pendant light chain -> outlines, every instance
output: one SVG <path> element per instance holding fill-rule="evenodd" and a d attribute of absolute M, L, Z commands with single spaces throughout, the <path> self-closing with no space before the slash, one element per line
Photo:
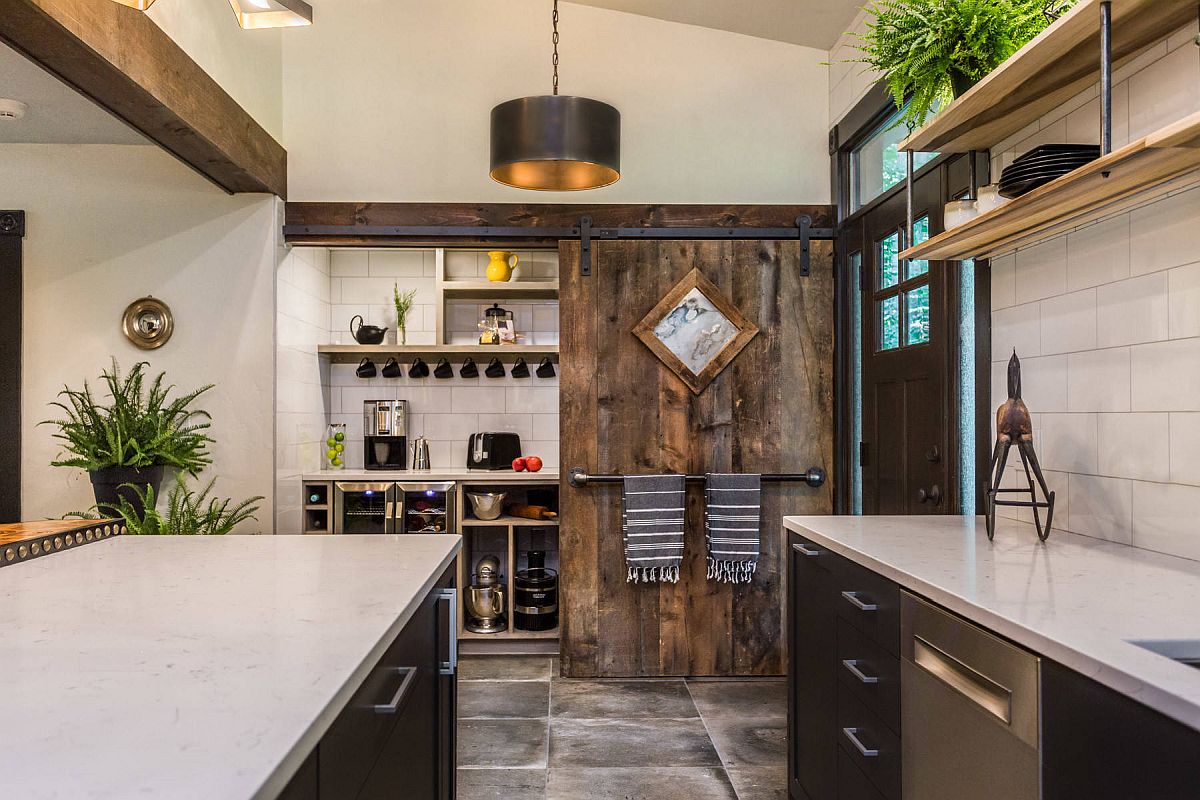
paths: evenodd
<path fill-rule="evenodd" d="M 559 19 L 558 4 L 558 0 L 554 0 L 552 17 L 553 33 L 552 37 L 553 47 L 553 55 L 552 59 L 553 69 L 553 94 L 558 95 L 559 78 L 558 71 L 559 61 L 558 46 L 559 40 L 558 23 Z"/>

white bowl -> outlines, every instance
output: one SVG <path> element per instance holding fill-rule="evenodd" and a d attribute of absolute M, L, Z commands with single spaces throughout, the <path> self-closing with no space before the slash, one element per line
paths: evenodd
<path fill-rule="evenodd" d="M 471 503 L 475 516 L 481 520 L 495 520 L 502 514 L 503 502 L 506 496 L 506 492 L 490 493 L 466 492 L 467 496 Z"/>
<path fill-rule="evenodd" d="M 944 212 L 944 228 L 948 231 L 960 226 L 974 218 L 978 215 L 976 200 L 956 200 L 946 204 Z"/>
<path fill-rule="evenodd" d="M 987 213 L 1008 203 L 1009 199 L 1002 197 L 999 193 L 999 187 L 994 184 L 978 188 L 978 197 L 976 201 L 976 206 L 978 214 L 982 214 Z"/>

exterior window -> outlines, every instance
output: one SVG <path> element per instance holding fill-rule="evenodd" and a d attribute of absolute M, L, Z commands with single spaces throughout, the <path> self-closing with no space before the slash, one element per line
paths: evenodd
<path fill-rule="evenodd" d="M 930 343 L 930 305 L 929 262 L 921 260 L 901 263 L 899 253 L 902 248 L 902 233 L 897 231 L 878 241 L 876 245 L 877 272 L 874 283 L 873 299 L 877 324 L 876 346 L 879 352 Z M 913 238 L 917 244 L 929 239 L 930 224 L 927 216 L 914 221 Z"/>
<path fill-rule="evenodd" d="M 905 179 L 906 170 L 906 155 L 898 151 L 898 145 L 907 135 L 907 127 L 897 124 L 901 112 L 897 112 L 863 143 L 851 152 L 850 163 L 851 211 L 857 210 Z M 914 171 L 938 157 L 938 153 L 914 153 Z"/>
<path fill-rule="evenodd" d="M 852 423 L 851 441 L 857 443 L 862 441 L 862 312 L 862 289 L 861 282 L 863 258 L 862 252 L 855 252 L 850 255 L 850 262 L 853 290 L 850 294 L 852 307 L 853 323 L 851 330 L 850 352 L 851 356 L 851 385 L 853 417 Z M 862 515 L 862 468 L 857 445 L 854 451 L 852 473 L 852 514 Z"/>

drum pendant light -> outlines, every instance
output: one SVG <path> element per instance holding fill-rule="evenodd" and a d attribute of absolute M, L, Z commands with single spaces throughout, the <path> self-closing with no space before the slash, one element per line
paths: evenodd
<path fill-rule="evenodd" d="M 558 94 L 558 0 L 554 0 L 552 17 L 553 31 L 553 94 L 515 99 L 496 105 L 491 111 L 491 177 L 498 182 L 517 188 L 552 191 L 572 191 L 598 188 L 612 184 L 620 178 L 620 112 L 611 105 L 592 99 Z"/>

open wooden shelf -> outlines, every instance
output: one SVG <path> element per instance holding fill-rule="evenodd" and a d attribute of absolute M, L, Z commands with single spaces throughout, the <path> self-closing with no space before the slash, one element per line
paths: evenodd
<path fill-rule="evenodd" d="M 484 280 L 482 281 L 446 281 L 441 285 L 446 299 L 472 299 L 487 300 L 503 298 L 553 299 L 558 297 L 559 285 L 557 281 L 528 281 L 494 282 Z"/>
<path fill-rule="evenodd" d="M 463 629 L 458 636 L 460 640 L 557 640 L 559 636 L 559 629 L 555 628 L 547 631 L 530 631 L 514 629 L 510 626 L 507 630 L 495 633 L 476 633 Z"/>
<path fill-rule="evenodd" d="M 1005 205 L 900 253 L 900 259 L 953 260 L 988 257 L 1043 239 L 1163 196 L 1200 180 L 1200 116 L 1198 112 L 1088 164 Z"/>
<path fill-rule="evenodd" d="M 318 345 L 317 354 L 329 356 L 333 361 L 344 363 L 358 362 L 363 357 L 397 357 L 399 361 L 404 357 L 414 358 L 418 356 L 426 359 L 446 357 L 452 359 L 472 356 L 478 363 L 481 357 L 485 359 L 480 365 L 480 374 L 490 358 L 496 357 L 503 361 L 512 361 L 519 356 L 529 360 L 547 356 L 556 361 L 559 353 L 559 345 L 434 345 L 406 345 L 384 344 L 374 345 L 341 344 L 337 345 Z"/>
<path fill-rule="evenodd" d="M 462 526 L 483 527 L 557 527 L 560 523 L 556 520 L 538 520 L 508 515 L 502 515 L 494 520 L 483 520 L 471 517 L 463 517 Z"/>
<path fill-rule="evenodd" d="M 899 149 L 923 152 L 960 153 L 987 149 L 1030 124 L 1099 80 L 1100 56 L 1100 0 L 1081 0 L 1066 14 L 926 124 L 902 142 Z M 1112 5 L 1112 34 L 1114 69 L 1119 67 L 1150 45 L 1197 19 L 1196 0 L 1116 0 Z"/>

